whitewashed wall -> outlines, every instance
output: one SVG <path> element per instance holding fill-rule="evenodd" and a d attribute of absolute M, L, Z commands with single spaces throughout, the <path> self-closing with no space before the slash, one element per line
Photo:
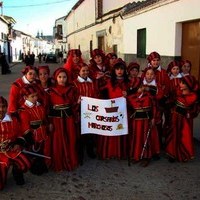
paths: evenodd
<path fill-rule="evenodd" d="M 133 0 L 104 0 L 103 3 L 103 12 L 104 14 L 110 11 L 121 7 L 125 5 L 126 4 L 134 2 Z M 136 0 L 135 2 L 137 2 Z"/>
<path fill-rule="evenodd" d="M 130 15 L 124 19 L 124 53 L 129 54 L 136 54 L 137 42 L 137 30 L 139 29 L 146 28 L 147 32 L 147 54 L 154 50 L 158 51 L 161 55 L 172 56 L 180 56 L 181 52 L 182 28 L 181 23 L 187 21 L 196 19 L 200 19 L 200 0 L 180 0 L 169 4 L 163 5 L 165 6 L 156 7 L 156 9 L 152 9 L 147 12 L 140 12 L 136 15 Z"/>
<path fill-rule="evenodd" d="M 7 36 L 8 32 L 8 24 L 1 20 L 0 21 L 0 39 L 1 51 L 4 52 L 7 56 L 8 54 L 8 52 L 7 43 L 3 43 L 5 42 L 1 40 L 1 33 L 6 34 Z"/>

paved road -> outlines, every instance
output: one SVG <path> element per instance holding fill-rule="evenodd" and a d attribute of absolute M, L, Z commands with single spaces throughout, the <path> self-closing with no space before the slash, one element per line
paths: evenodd
<path fill-rule="evenodd" d="M 144 168 L 137 164 L 128 165 L 126 160 L 109 160 L 103 161 L 96 159 L 92 160 L 87 157 L 85 158 L 83 166 L 81 166 L 73 172 L 67 172 L 65 171 L 57 173 L 51 171 L 41 176 L 35 176 L 28 172 L 25 176 L 26 185 L 22 186 L 16 186 L 10 173 L 9 174 L 6 188 L 0 192 L 0 200 L 38 200 L 42 199 L 47 200 L 108 200 L 112 199 L 119 200 L 182 200 L 196 200 L 200 199 L 200 147 L 199 142 L 195 141 L 196 153 L 196 157 L 193 161 L 186 163 L 169 163 L 163 153 L 159 161 L 152 161 L 148 167 Z M 23 66 L 19 64 L 12 68 L 12 74 L 8 75 L 0 75 L 0 94 L 7 96 L 10 83 L 19 76 L 19 72 L 22 67 Z M 57 67 L 57 65 L 50 65 L 51 68 Z"/>

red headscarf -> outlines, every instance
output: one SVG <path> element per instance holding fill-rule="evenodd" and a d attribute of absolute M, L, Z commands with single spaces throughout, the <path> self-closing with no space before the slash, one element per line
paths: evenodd
<path fill-rule="evenodd" d="M 94 59 L 94 57 L 98 55 L 102 57 L 103 60 L 105 60 L 105 53 L 100 49 L 95 49 L 93 50 L 92 50 L 90 54 L 91 54 L 91 58 Z"/>
<path fill-rule="evenodd" d="M 198 85 L 196 79 L 193 77 L 195 76 L 187 75 L 183 77 L 182 76 L 182 81 L 187 85 L 189 89 L 193 91 L 197 91 L 198 87 Z"/>
<path fill-rule="evenodd" d="M 66 73 L 66 74 L 68 78 L 68 73 L 66 69 L 62 67 L 60 67 L 56 69 L 53 74 L 53 78 L 55 81 L 56 83 L 57 81 L 57 76 L 60 75 L 58 74 L 62 72 Z"/>
<path fill-rule="evenodd" d="M 43 66 L 38 66 L 38 69 L 37 67 L 38 72 L 41 70 L 46 70 L 48 74 L 50 74 L 50 70 L 48 65 L 41 65 Z"/>
<path fill-rule="evenodd" d="M 25 66 L 25 68 L 21 71 L 23 75 L 27 74 L 30 70 L 35 70 L 36 72 L 36 68 L 32 66 Z"/>
<path fill-rule="evenodd" d="M 180 62 L 178 61 L 173 61 L 169 63 L 167 68 L 167 72 L 170 73 L 171 73 L 171 69 L 175 66 L 179 66 L 178 67 L 180 71 Z"/>
<path fill-rule="evenodd" d="M 135 68 L 139 71 L 140 69 L 140 65 L 138 63 L 134 62 L 130 62 L 128 66 L 128 69 L 127 70 L 129 74 L 131 70 Z"/>
<path fill-rule="evenodd" d="M 38 92 L 37 87 L 36 85 L 32 84 L 26 84 L 21 90 L 20 92 L 22 96 L 27 96 L 31 94 L 36 93 Z"/>
<path fill-rule="evenodd" d="M 158 58 L 160 61 L 160 54 L 155 51 L 153 52 L 151 52 L 147 58 L 148 62 L 150 63 L 153 59 Z"/>

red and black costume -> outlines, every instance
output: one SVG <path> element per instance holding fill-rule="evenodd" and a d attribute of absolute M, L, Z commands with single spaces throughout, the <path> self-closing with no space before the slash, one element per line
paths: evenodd
<path fill-rule="evenodd" d="M 86 146 L 86 150 L 89 157 L 91 158 L 95 158 L 96 156 L 94 152 L 95 142 L 96 137 L 95 136 L 94 134 L 85 134 L 81 136 L 80 134 L 81 130 L 80 130 L 80 117 L 81 113 L 80 112 L 80 107 L 79 110 L 77 114 L 78 115 L 77 118 L 78 127 L 79 127 L 77 130 L 78 130 L 78 135 L 80 142 L 80 149 L 79 154 L 81 165 L 83 161 L 84 150 L 84 146 Z M 94 98 L 98 98 L 99 96 L 98 88 L 96 82 L 92 80 L 92 79 L 88 77 L 85 79 L 84 79 L 81 77 L 79 75 L 77 79 L 73 81 L 74 86 L 76 87 L 78 91 L 80 96 L 90 97 Z"/>
<path fill-rule="evenodd" d="M 113 158 L 122 159 L 126 159 L 127 157 L 127 135 L 124 135 L 120 136 L 99 136 L 98 139 L 97 152 L 100 158 L 103 159 L 109 159 Z M 126 73 L 126 64 L 120 59 L 114 64 L 111 75 L 111 78 L 107 80 L 107 84 L 102 88 L 106 90 L 107 90 L 108 98 L 110 99 L 114 98 L 123 97 L 124 95 L 123 91 L 124 92 L 126 92 L 128 88 L 128 77 Z M 118 68 L 122 68 L 124 69 L 124 73 L 122 77 L 117 77 L 114 70 Z"/>
<path fill-rule="evenodd" d="M 18 147 L 14 149 L 14 145 L 21 145 L 23 146 L 26 142 L 25 138 L 21 135 L 21 132 L 18 120 L 16 117 L 11 117 L 10 115 L 6 114 L 2 120 L 0 120 L 0 190 L 2 190 L 5 186 L 9 169 L 12 165 L 13 167 L 12 172 L 15 180 L 17 184 L 21 185 L 24 184 L 23 173 L 28 171 L 27 170 L 30 168 L 31 164 L 29 160 L 25 154 L 21 152 L 21 150 L 20 146 L 16 146 Z M 2 97 L 0 97 L 0 103 L 2 102 Z M 3 99 L 3 101 L 7 103 L 5 99 Z"/>
<path fill-rule="evenodd" d="M 128 107 L 132 112 L 129 117 L 130 117 L 130 126 L 129 131 L 130 129 L 129 138 L 129 152 L 128 150 L 130 160 L 139 161 L 143 159 L 151 160 L 149 159 L 151 159 L 153 155 L 161 153 L 160 152 L 159 139 L 157 130 L 155 125 L 153 124 L 152 123 L 152 119 L 155 119 L 156 115 L 155 101 L 150 93 L 145 91 L 141 92 L 137 92 L 134 94 L 130 95 L 127 97 Z M 137 83 L 134 88 L 138 88 L 141 87 L 141 83 Z"/>
<path fill-rule="evenodd" d="M 22 71 L 23 75 L 22 77 L 17 79 L 14 83 L 12 83 L 9 94 L 9 98 L 8 113 L 17 113 L 18 110 L 24 102 L 25 101 L 23 97 L 22 97 L 20 92 L 23 87 L 27 84 L 31 84 L 33 83 L 27 80 L 27 79 L 25 75 L 27 74 L 29 70 L 35 70 L 35 68 L 31 66 L 26 66 Z M 34 84 L 35 82 L 35 81 L 33 82 Z"/>
<path fill-rule="evenodd" d="M 65 86 L 59 85 L 56 83 L 54 87 L 51 88 L 49 92 L 50 98 L 50 106 L 49 117 L 50 121 L 53 125 L 53 131 L 50 137 L 51 137 L 51 168 L 55 171 L 60 171 L 65 170 L 70 171 L 75 169 L 78 165 L 78 156 L 77 139 L 75 123 L 75 114 L 77 111 L 78 94 L 74 87 L 68 84 Z M 54 73 L 54 79 L 56 80 L 59 73 L 63 72 L 67 73 L 66 69 L 62 68 L 58 68 Z"/>
<path fill-rule="evenodd" d="M 197 95 L 195 91 L 196 83 L 195 79 L 192 76 L 188 75 L 182 78 L 182 81 L 190 88 L 190 92 L 186 94 L 182 94 L 184 93 L 180 90 L 177 90 L 177 92 L 176 101 L 174 107 L 172 109 L 172 116 L 171 125 L 167 135 L 166 136 L 166 152 L 169 157 L 169 161 L 174 161 L 175 159 L 178 161 L 182 162 L 187 161 L 193 159 L 195 155 L 194 152 L 193 130 L 193 113 L 191 112 L 194 112 L 193 107 L 195 104 L 197 100 Z"/>
<path fill-rule="evenodd" d="M 28 149 L 32 152 L 35 153 L 44 154 L 44 145 L 46 140 L 48 139 L 47 130 L 48 125 L 47 118 L 46 110 L 43 105 L 42 105 L 38 102 L 35 103 L 37 104 L 34 104 L 28 100 L 27 99 L 21 107 L 19 113 L 21 124 L 21 128 L 24 135 L 29 134 L 31 134 L 33 139 L 32 144 Z M 47 170 L 44 159 L 39 157 L 32 157 L 32 163 L 31 172 L 34 174 L 40 175 L 45 172 L 47 172 Z M 37 92 L 37 89 L 30 85 L 26 85 L 22 90 L 23 95 L 29 95 L 29 94 Z"/>

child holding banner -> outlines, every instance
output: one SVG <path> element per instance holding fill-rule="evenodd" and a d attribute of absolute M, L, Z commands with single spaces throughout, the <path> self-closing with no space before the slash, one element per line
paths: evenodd
<path fill-rule="evenodd" d="M 62 67 L 56 69 L 53 75 L 55 82 L 55 86 L 52 87 L 49 92 L 50 98 L 50 110 L 49 112 L 50 122 L 53 126 L 53 130 L 51 136 L 51 144 L 52 142 L 51 151 L 52 164 L 51 167 L 54 171 L 60 171 L 65 170 L 69 171 L 73 170 L 78 167 L 77 141 L 76 129 L 75 124 L 75 120 L 74 116 L 77 111 L 78 96 L 77 91 L 73 86 L 68 83 L 68 74 L 66 69 Z"/>
<path fill-rule="evenodd" d="M 109 100 L 110 99 L 120 97 L 126 97 L 128 85 L 128 76 L 126 72 L 126 64 L 123 60 L 119 58 L 113 66 L 111 73 L 111 77 L 107 82 L 107 84 L 102 88 L 107 90 Z M 123 159 L 127 158 L 127 148 L 126 143 L 127 137 L 128 136 L 125 135 L 121 136 L 102 136 L 98 142 L 98 146 L 97 150 L 99 155 L 101 159 L 110 159 L 112 158 Z"/>
<path fill-rule="evenodd" d="M 79 65 L 80 67 L 80 69 L 79 74 L 77 79 L 73 81 L 74 86 L 76 87 L 79 92 L 79 95 L 82 96 L 96 98 L 100 97 L 99 96 L 98 88 L 96 82 L 92 80 L 92 79 L 88 77 L 89 75 L 89 68 L 87 64 L 83 63 Z M 94 146 L 95 141 L 94 139 L 95 135 L 92 134 L 80 135 L 80 108 L 77 114 L 77 120 L 78 126 L 77 126 L 79 141 L 79 156 L 81 165 L 83 163 L 84 151 L 84 147 L 86 147 L 86 151 L 89 157 L 94 159 L 95 157 L 96 159 L 96 155 L 94 151 Z"/>

